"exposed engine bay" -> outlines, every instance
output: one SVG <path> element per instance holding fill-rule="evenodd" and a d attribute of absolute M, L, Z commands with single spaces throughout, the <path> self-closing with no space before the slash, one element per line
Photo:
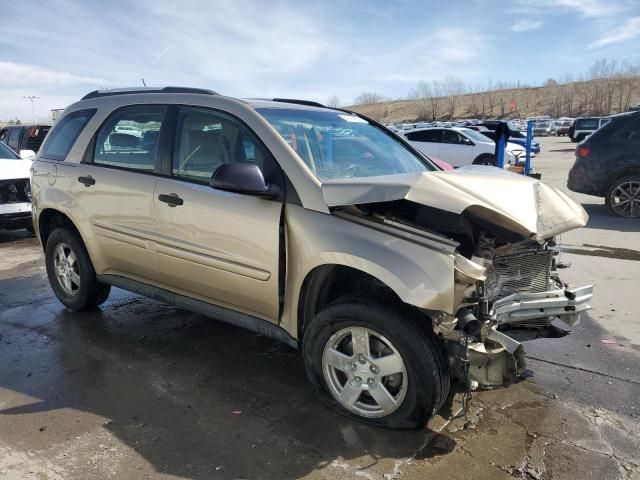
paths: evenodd
<path fill-rule="evenodd" d="M 406 199 L 336 208 L 336 214 L 360 223 L 367 222 L 407 238 L 419 236 L 426 247 L 439 242 L 448 246 L 455 257 L 454 314 L 426 309 L 425 314 L 432 319 L 434 331 L 442 340 L 447 350 L 452 376 L 468 381 L 472 388 L 495 388 L 515 382 L 525 369 L 525 355 L 521 341 L 545 337 L 558 337 L 566 335 L 579 321 L 580 313 L 590 308 L 589 301 L 592 295 L 592 286 L 571 288 L 561 280 L 558 274 L 558 251 L 554 238 L 536 239 L 533 235 L 527 236 L 496 216 L 494 224 L 486 211 L 477 216 L 477 210 L 469 209 L 459 214 L 416 203 Z"/>

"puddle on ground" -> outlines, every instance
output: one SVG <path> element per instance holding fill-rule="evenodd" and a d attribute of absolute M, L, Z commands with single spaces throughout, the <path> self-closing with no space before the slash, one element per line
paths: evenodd
<path fill-rule="evenodd" d="M 640 251 L 623 248 L 618 248 L 586 244 L 585 244 L 581 246 L 565 245 L 558 245 L 558 247 L 561 252 L 581 255 L 603 257 L 608 258 L 637 261 L 640 261 Z"/>

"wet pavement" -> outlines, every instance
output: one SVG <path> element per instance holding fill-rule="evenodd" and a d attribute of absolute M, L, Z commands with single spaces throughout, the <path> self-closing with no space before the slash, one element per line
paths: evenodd
<path fill-rule="evenodd" d="M 526 343 L 531 378 L 505 389 L 473 393 L 468 419 L 461 415 L 459 394 L 421 432 L 399 432 L 370 428 L 338 416 L 314 398 L 297 352 L 268 338 L 116 289 L 100 312 L 70 313 L 57 302 L 49 288 L 38 242 L 26 233 L 0 233 L 0 479 L 175 479 L 426 479 L 640 479 L 640 326 L 633 296 L 640 286 L 639 261 L 632 252 L 640 248 L 640 225 L 604 216 L 597 199 L 587 197 L 593 222 L 579 234 L 565 234 L 563 260 L 573 265 L 562 273 L 574 284 L 595 282 L 597 289 L 593 310 L 570 336 Z M 552 182 L 568 170 L 570 153 L 560 152 L 539 158 L 544 180 Z M 543 148 L 563 150 L 572 145 L 563 139 L 543 139 Z M 582 254 L 584 250 L 625 251 L 617 256 Z"/>

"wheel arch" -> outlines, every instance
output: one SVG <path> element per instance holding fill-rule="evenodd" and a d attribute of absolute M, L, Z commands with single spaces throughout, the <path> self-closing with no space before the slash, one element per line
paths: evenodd
<path fill-rule="evenodd" d="M 602 183 L 600 192 L 602 196 L 606 196 L 607 192 L 611 186 L 613 182 L 625 176 L 630 175 L 640 175 L 640 164 L 635 165 L 629 165 L 621 167 L 616 170 L 606 178 L 606 180 Z"/>
<path fill-rule="evenodd" d="M 48 237 L 54 229 L 60 226 L 65 226 L 73 230 L 84 245 L 84 242 L 79 230 L 71 218 L 61 211 L 54 208 L 46 208 L 40 212 L 38 218 L 38 235 L 43 248 L 45 250 Z"/>
<path fill-rule="evenodd" d="M 311 320 L 319 311 L 339 298 L 349 294 L 365 293 L 373 294 L 393 302 L 403 303 L 399 295 L 387 284 L 373 275 L 351 266 L 340 264 L 324 264 L 316 267 L 309 271 L 303 280 L 298 299 L 297 310 L 297 339 L 303 340 L 305 330 Z"/>

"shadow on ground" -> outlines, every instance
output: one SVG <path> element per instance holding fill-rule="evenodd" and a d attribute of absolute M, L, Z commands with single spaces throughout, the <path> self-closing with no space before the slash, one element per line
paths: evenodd
<path fill-rule="evenodd" d="M 598 229 L 622 232 L 638 232 L 640 229 L 640 219 L 634 218 L 624 218 L 613 215 L 605 204 L 582 204 L 583 207 L 589 215 L 589 220 L 587 224 L 584 228 L 591 229 Z"/>
<path fill-rule="evenodd" d="M 154 470 L 187 478 L 210 479 L 213 471 L 223 478 L 299 478 L 338 459 L 356 460 L 362 468 L 374 469 L 379 459 L 401 459 L 419 454 L 422 459 L 453 450 L 456 442 L 433 431 L 399 432 L 370 428 L 335 414 L 316 400 L 308 386 L 298 353 L 265 337 L 142 298 L 121 294 L 101 312 L 77 314 L 52 303 L 33 311 L 33 306 L 12 309 L 13 315 L 3 316 L 4 341 L 0 353 L 0 363 L 11 367 L 2 370 L 0 386 L 33 400 L 0 410 L 0 418 L 7 429 L 24 428 L 25 417 L 34 418 L 32 430 L 44 443 L 63 442 L 69 437 L 80 435 L 86 427 L 86 412 L 104 419 L 104 426 L 152 465 Z"/>

